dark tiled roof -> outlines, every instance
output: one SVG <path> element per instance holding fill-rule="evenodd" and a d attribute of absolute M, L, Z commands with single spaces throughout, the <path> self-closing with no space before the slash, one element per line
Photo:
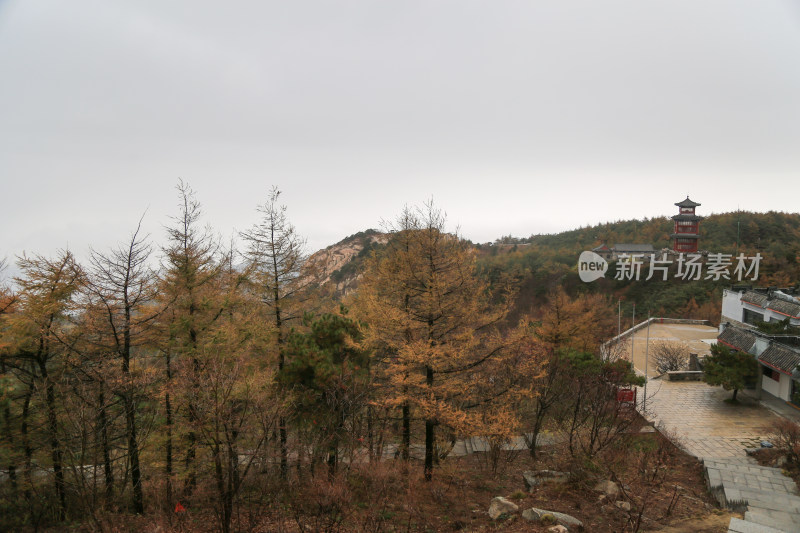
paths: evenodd
<path fill-rule="evenodd" d="M 671 217 L 673 221 L 674 220 L 683 220 L 698 221 L 703 219 L 703 217 L 697 215 L 687 214 L 679 214 Z"/>
<path fill-rule="evenodd" d="M 757 358 L 762 362 L 778 370 L 791 375 L 796 367 L 800 364 L 800 353 L 778 343 L 772 342 L 770 346 Z"/>
<path fill-rule="evenodd" d="M 764 308 L 769 301 L 768 297 L 765 295 L 754 291 L 748 290 L 741 297 L 742 301 L 744 301 L 760 307 Z"/>
<path fill-rule="evenodd" d="M 768 303 L 767 308 L 787 316 L 794 318 L 800 318 L 800 304 L 790 302 L 779 299 L 773 299 Z"/>
<path fill-rule="evenodd" d="M 688 196 L 687 195 L 686 199 L 678 203 L 675 203 L 676 206 L 683 207 L 696 207 L 702 205 L 699 203 L 697 203 L 690 200 Z"/>
<path fill-rule="evenodd" d="M 654 250 L 652 244 L 615 244 L 613 248 L 615 252 L 653 252 Z"/>
<path fill-rule="evenodd" d="M 756 337 L 753 333 L 733 326 L 728 326 L 718 337 L 718 341 L 742 351 L 749 352 L 755 343 Z"/>

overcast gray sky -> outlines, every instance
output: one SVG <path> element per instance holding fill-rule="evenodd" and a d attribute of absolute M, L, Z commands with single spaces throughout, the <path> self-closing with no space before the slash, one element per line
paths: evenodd
<path fill-rule="evenodd" d="M 673 203 L 690 194 L 703 214 L 737 209 L 797 211 L 800 176 L 800 2 L 787 0 L 545 1 L 220 1 L 0 0 L 0 257 L 12 258 L 24 250 L 49 255 L 65 245 L 83 257 L 90 246 L 103 250 L 126 238 L 146 209 L 145 228 L 160 243 L 169 216 L 177 214 L 175 184 L 180 176 L 196 190 L 210 224 L 226 237 L 253 224 L 272 184 L 282 188 L 290 217 L 313 251 L 397 215 L 405 204 L 420 204 L 432 196 L 466 237 L 481 243 L 508 234 L 524 236 L 618 219 L 674 214 Z"/>

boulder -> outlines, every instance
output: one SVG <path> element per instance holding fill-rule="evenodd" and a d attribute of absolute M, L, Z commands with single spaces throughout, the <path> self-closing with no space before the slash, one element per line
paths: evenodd
<path fill-rule="evenodd" d="M 629 511 L 631 510 L 631 506 L 629 502 L 623 501 L 616 501 L 615 504 L 616 507 L 623 510 L 624 511 Z"/>
<path fill-rule="evenodd" d="M 492 499 L 488 511 L 489 516 L 492 520 L 496 520 L 502 516 L 503 514 L 510 515 L 518 511 L 520 509 L 517 505 L 503 497 L 498 496 Z"/>
<path fill-rule="evenodd" d="M 538 470 L 536 471 L 524 471 L 522 475 L 526 490 L 530 491 L 535 487 L 545 482 L 550 482 L 561 483 L 566 482 L 569 476 L 569 473 L 550 470 Z"/>
<path fill-rule="evenodd" d="M 607 496 L 611 498 L 616 497 L 619 493 L 619 488 L 615 482 L 608 480 L 604 480 L 596 484 L 593 490 L 603 492 Z"/>
<path fill-rule="evenodd" d="M 522 512 L 522 517 L 530 521 L 538 521 L 542 520 L 547 516 L 551 516 L 553 520 L 559 524 L 570 527 L 572 526 L 580 528 L 583 528 L 583 523 L 573 516 L 558 512 L 535 508 L 530 508 Z"/>
<path fill-rule="evenodd" d="M 546 529 L 550 533 L 568 533 L 568 529 L 562 525 L 557 525 Z"/>

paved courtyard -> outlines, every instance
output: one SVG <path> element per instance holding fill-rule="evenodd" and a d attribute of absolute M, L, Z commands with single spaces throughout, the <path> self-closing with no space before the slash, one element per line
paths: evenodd
<path fill-rule="evenodd" d="M 701 357 L 710 353 L 710 341 L 715 340 L 718 334 L 718 329 L 710 326 L 683 324 L 665 324 L 654 323 L 650 325 L 649 337 L 651 350 L 655 341 L 679 341 L 687 343 L 691 353 L 696 353 Z M 645 362 L 647 354 L 647 340 L 648 332 L 646 327 L 635 332 L 633 340 L 634 365 L 639 371 L 644 372 Z M 648 361 L 648 376 L 657 376 L 654 359 L 651 352 Z M 631 340 L 629 337 L 626 341 L 628 350 L 630 350 Z"/>
<path fill-rule="evenodd" d="M 659 379 L 649 381 L 647 386 L 646 417 L 662 427 L 686 451 L 700 458 L 745 457 L 744 448 L 757 447 L 768 435 L 770 426 L 779 419 L 777 415 L 740 391 L 738 405 L 723 401 L 732 397 L 732 392 L 700 382 L 675 382 Z"/>

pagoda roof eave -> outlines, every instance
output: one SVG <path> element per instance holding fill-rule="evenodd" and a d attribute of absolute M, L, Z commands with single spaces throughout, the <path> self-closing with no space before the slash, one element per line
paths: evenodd
<path fill-rule="evenodd" d="M 701 204 L 690 200 L 688 196 L 687 195 L 686 199 L 680 202 L 673 204 L 679 207 L 696 207 L 701 206 Z"/>

